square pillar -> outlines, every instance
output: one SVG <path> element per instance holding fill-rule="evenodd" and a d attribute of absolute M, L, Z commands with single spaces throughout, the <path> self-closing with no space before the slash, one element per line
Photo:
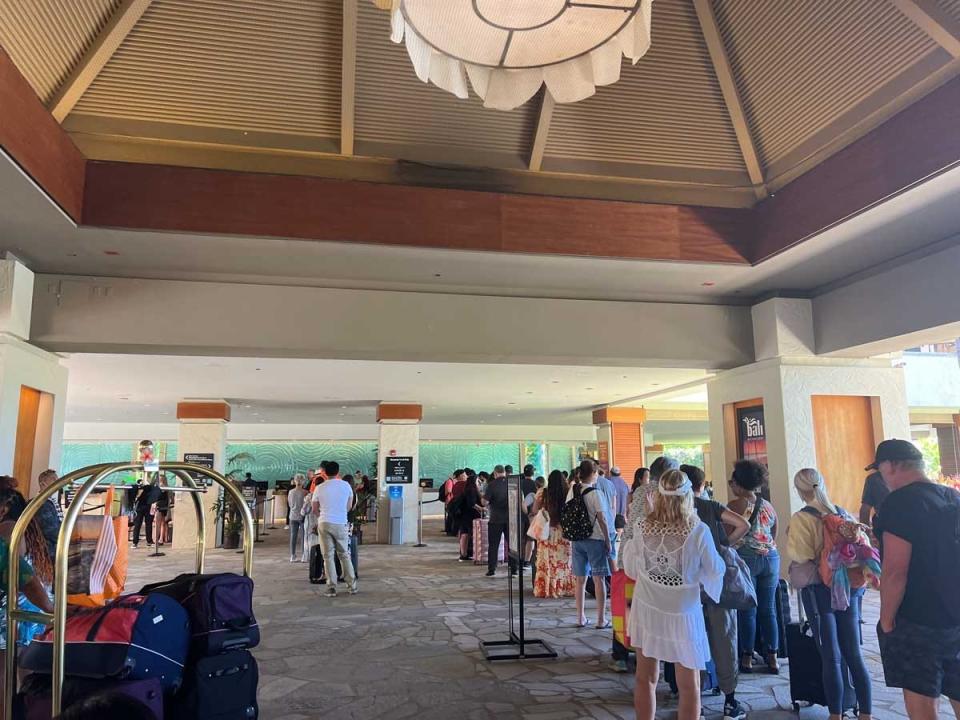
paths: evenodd
<path fill-rule="evenodd" d="M 230 419 L 230 405 L 222 400 L 185 400 L 177 404 L 177 417 L 179 421 L 178 442 L 179 461 L 183 461 L 186 455 L 199 453 L 213 455 L 213 469 L 223 474 L 226 461 L 226 443 L 227 425 Z M 173 516 L 174 524 L 173 547 L 189 549 L 196 547 L 197 533 L 197 522 L 192 500 L 185 493 L 176 497 L 175 508 Z M 214 487 L 200 498 L 204 508 L 206 523 L 205 547 L 209 549 L 216 547 L 217 533 L 216 514 L 214 508 L 219 497 L 218 486 Z"/>
<path fill-rule="evenodd" d="M 390 542 L 389 492 L 392 487 L 402 488 L 403 498 L 403 523 L 402 544 L 417 543 L 419 512 L 419 458 L 420 424 L 422 417 L 422 406 L 416 404 L 382 403 L 378 406 L 377 417 L 379 428 L 378 459 L 378 503 L 377 542 L 384 543 Z M 386 470 L 388 458 L 411 458 L 410 483 L 387 483 Z"/>
<path fill-rule="evenodd" d="M 862 470 L 873 458 L 873 448 L 884 438 L 909 438 L 909 419 L 903 369 L 893 367 L 889 360 L 837 359 L 796 357 L 770 359 L 722 373 L 707 382 L 711 441 L 710 458 L 717 500 L 728 502 L 728 481 L 734 462 L 748 452 L 765 452 L 770 476 L 770 496 L 782 523 L 781 538 L 791 515 L 804 505 L 792 486 L 793 475 L 803 467 L 815 467 L 823 473 L 833 500 L 855 514 L 866 473 Z"/>
<path fill-rule="evenodd" d="M 646 417 L 646 410 L 642 408 L 618 407 L 608 407 L 593 411 L 593 422 L 597 426 L 598 448 L 598 459 L 604 466 L 606 472 L 611 467 L 619 467 L 623 477 L 631 482 L 636 469 L 643 466 L 645 458 L 643 425 Z"/>

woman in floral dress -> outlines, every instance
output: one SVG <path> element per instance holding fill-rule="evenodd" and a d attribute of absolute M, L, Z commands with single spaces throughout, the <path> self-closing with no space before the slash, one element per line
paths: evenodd
<path fill-rule="evenodd" d="M 542 509 L 549 515 L 550 532 L 548 540 L 537 541 L 536 574 L 534 585 L 534 596 L 540 598 L 561 598 L 573 596 L 575 584 L 571 566 L 571 543 L 563 538 L 560 526 L 560 513 L 566 498 L 567 488 L 561 471 L 555 470 L 550 473 L 546 487 L 538 493 L 532 511 L 534 515 Z"/>

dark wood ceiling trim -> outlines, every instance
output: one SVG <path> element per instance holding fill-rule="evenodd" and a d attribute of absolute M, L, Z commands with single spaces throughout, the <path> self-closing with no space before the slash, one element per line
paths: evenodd
<path fill-rule="evenodd" d="M 0 47 L 0 147 L 76 222 L 80 221 L 83 199 L 85 159 L 67 134 L 43 105 L 32 88 L 16 67 L 7 53 Z"/>
<path fill-rule="evenodd" d="M 957 121 L 957 110 L 960 106 L 960 78 L 955 78 L 904 110 L 797 179 L 755 207 L 755 243 L 752 253 L 752 261 L 759 263 L 881 202 L 926 179 L 960 163 L 960 125 Z"/>
<path fill-rule="evenodd" d="M 470 250 L 727 263 L 746 263 L 749 211 L 480 192 L 164 166 L 89 161 L 83 223 L 94 226 L 264 236 Z"/>

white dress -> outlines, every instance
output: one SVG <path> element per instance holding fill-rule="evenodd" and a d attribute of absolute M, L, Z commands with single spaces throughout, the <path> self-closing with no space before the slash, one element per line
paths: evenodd
<path fill-rule="evenodd" d="M 713 539 L 706 525 L 699 521 L 690 529 L 669 527 L 646 520 L 637 527 L 635 535 L 626 545 L 623 552 L 623 562 L 625 573 L 636 581 L 627 627 L 631 643 L 647 657 L 679 664 L 691 669 L 705 669 L 710 653 L 701 604 L 700 586 L 713 600 L 718 601 L 723 585 L 725 565 L 715 548 Z"/>

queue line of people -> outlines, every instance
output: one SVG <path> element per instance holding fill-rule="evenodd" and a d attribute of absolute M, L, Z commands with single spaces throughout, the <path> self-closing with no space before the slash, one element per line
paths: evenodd
<path fill-rule="evenodd" d="M 729 506 L 709 499 L 702 469 L 664 457 L 637 471 L 629 488 L 615 467 L 608 478 L 594 461 L 586 460 L 569 473 L 555 469 L 535 492 L 526 515 L 535 522 L 542 512 L 546 523 L 536 539 L 534 594 L 538 597 L 575 597 L 575 626 L 608 629 L 606 579 L 620 567 L 636 584 L 626 626 L 637 656 L 635 707 L 638 718 L 653 719 L 661 661 L 674 665 L 681 720 L 689 720 L 700 715 L 700 673 L 712 659 L 724 701 L 724 720 L 743 720 L 747 712 L 735 695 L 740 673 L 761 671 L 780 674 L 781 619 L 776 604 L 782 563 L 789 565 L 789 579 L 810 619 L 822 658 L 822 681 L 831 720 L 843 717 L 847 680 L 852 683 L 861 720 L 870 720 L 873 708 L 871 678 L 861 650 L 861 601 L 867 586 L 881 589 L 881 620 L 877 628 L 886 684 L 903 690 L 908 715 L 915 720 L 934 720 L 940 695 L 945 693 L 960 715 L 960 493 L 925 478 L 921 453 L 910 442 L 894 440 L 879 445 L 858 519 L 831 501 L 824 476 L 813 467 L 798 471 L 792 481 L 805 506 L 791 517 L 781 555 L 779 518 L 767 495 L 767 468 L 748 459 L 737 462 L 729 479 Z M 486 510 L 491 513 L 488 575 L 494 575 L 498 546 L 506 534 L 506 472 L 498 465 L 482 491 L 474 491 L 476 475 L 464 470 L 463 487 L 470 483 L 470 521 L 459 522 L 461 560 L 469 557 L 464 540 L 474 517 Z M 736 550 L 756 597 L 756 607 L 734 610 L 720 603 L 729 563 L 726 547 Z M 594 526 L 588 539 L 566 540 L 561 520 L 569 502 L 581 499 Z M 627 672 L 629 650 L 614 640 L 612 669 Z M 586 616 L 584 587 L 592 576 L 596 599 L 596 622 Z M 459 496 L 457 474 L 453 474 L 448 502 Z"/>

